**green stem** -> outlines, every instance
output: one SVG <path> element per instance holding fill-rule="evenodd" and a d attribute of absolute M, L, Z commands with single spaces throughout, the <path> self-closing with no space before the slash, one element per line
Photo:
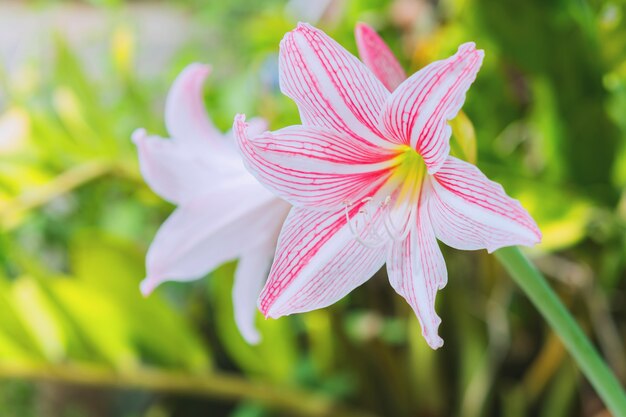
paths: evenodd
<path fill-rule="evenodd" d="M 102 366 L 82 364 L 51 364 L 43 365 L 13 362 L 2 362 L 0 366 L 0 379 L 19 379 L 58 382 L 88 386 L 141 390 L 192 395 L 223 400 L 239 401 L 244 400 L 259 402 L 273 409 L 283 411 L 289 416 L 310 417 L 377 417 L 369 412 L 347 408 L 328 396 L 300 390 L 285 386 L 278 386 L 258 381 L 251 381 L 239 375 L 214 372 L 196 375 L 168 370 L 138 368 L 128 372 L 118 372 Z"/>
<path fill-rule="evenodd" d="M 496 251 L 495 255 L 516 282 L 524 291 L 551 326 L 575 360 L 584 374 L 599 394 L 614 417 L 626 417 L 626 395 L 620 383 L 599 354 L 585 334 L 548 284 L 543 276 L 517 247 L 508 247 Z"/>

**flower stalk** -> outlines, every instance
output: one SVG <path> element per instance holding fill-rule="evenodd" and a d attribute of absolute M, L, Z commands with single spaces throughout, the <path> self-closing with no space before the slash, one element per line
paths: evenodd
<path fill-rule="evenodd" d="M 49 364 L 43 365 L 32 363 L 5 362 L 0 364 L 0 380 L 11 379 L 20 379 L 32 381 L 46 381 L 114 389 L 132 389 L 163 393 L 188 395 L 224 401 L 249 401 L 258 402 L 278 411 L 282 411 L 291 416 L 306 417 L 378 417 L 369 412 L 346 407 L 330 396 L 296 389 L 286 386 L 251 381 L 238 375 L 219 372 L 192 374 L 176 371 L 142 368 L 121 372 L 97 365 L 80 364 L 64 365 Z"/>
<path fill-rule="evenodd" d="M 517 247 L 506 247 L 495 252 L 496 257 L 509 273 L 513 279 L 523 290 L 560 338 L 567 349 L 614 417 L 626 417 L 626 393 L 614 374 L 606 364 L 583 331 L 548 284 L 545 278 Z"/>

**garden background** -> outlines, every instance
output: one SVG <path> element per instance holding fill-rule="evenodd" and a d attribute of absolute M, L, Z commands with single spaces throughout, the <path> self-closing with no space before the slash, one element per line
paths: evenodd
<path fill-rule="evenodd" d="M 257 320 L 264 341 L 256 347 L 245 343 L 234 326 L 231 297 L 233 262 L 191 284 L 166 283 L 145 299 L 139 292 L 146 250 L 159 225 L 174 208 L 151 192 L 140 176 L 131 133 L 138 127 L 166 136 L 163 120 L 164 100 L 172 80 L 191 61 L 214 65 L 205 90 L 208 113 L 222 130 L 229 130 L 236 112 L 265 117 L 273 129 L 299 122 L 296 106 L 278 89 L 277 58 L 279 40 L 301 20 L 317 25 L 355 54 L 354 25 L 361 20 L 377 29 L 409 72 L 452 54 L 460 43 L 472 40 L 486 52 L 484 64 L 464 106 L 465 115 L 453 120 L 455 140 L 486 174 L 522 202 L 543 229 L 543 243 L 528 252 L 623 382 L 626 378 L 626 3 L 619 0 L 363 0 L 338 0 L 26 1 L 0 0 L 0 415 L 4 417 L 164 417 L 377 416 L 381 417 L 480 416 L 605 417 L 609 415 L 551 330 L 493 257 L 485 252 L 462 252 L 443 247 L 450 281 L 437 299 L 445 346 L 436 352 L 427 347 L 411 309 L 388 285 L 384 270 L 333 307 L 276 320 Z"/>

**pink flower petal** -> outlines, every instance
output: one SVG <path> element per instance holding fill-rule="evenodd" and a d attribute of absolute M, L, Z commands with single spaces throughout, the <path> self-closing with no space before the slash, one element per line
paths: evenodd
<path fill-rule="evenodd" d="M 435 299 L 437 291 L 445 286 L 447 282 L 447 273 L 446 266 L 424 207 L 420 207 L 421 211 L 417 217 L 417 223 L 404 240 L 393 244 L 386 264 L 391 285 L 411 306 L 416 314 L 422 328 L 422 334 L 431 348 L 436 349 L 443 345 L 443 341 L 438 335 L 438 328 L 441 321 L 435 310 Z"/>
<path fill-rule="evenodd" d="M 298 106 L 303 124 L 322 127 L 352 135 L 356 140 L 386 145 L 378 126 L 381 110 L 389 93 L 381 82 L 355 57 L 320 30 L 301 23 L 297 28 L 286 34 L 281 43 L 279 67 L 281 90 L 295 101 Z"/>
<path fill-rule="evenodd" d="M 273 132 L 267 132 L 254 138 L 248 137 L 244 115 L 238 115 L 235 120 L 233 129 L 248 169 L 267 187 L 280 196 L 294 205 L 321 208 L 331 208 L 345 205 L 347 201 L 354 202 L 374 194 L 390 175 L 388 168 L 392 162 L 390 154 L 367 143 L 354 141 L 352 137 L 338 132 L 331 132 L 321 127 L 293 126 Z"/>
<path fill-rule="evenodd" d="M 348 225 L 344 210 L 319 212 L 300 208 L 293 208 L 286 220 L 280 235 L 274 263 L 267 282 L 259 298 L 259 308 L 266 317 L 277 318 L 281 316 L 325 307 L 337 301 L 370 278 L 384 263 L 386 251 L 384 245 L 373 248 L 364 245 L 358 241 Z M 352 216 L 358 216 L 362 206 L 355 206 L 350 212 Z"/>
<path fill-rule="evenodd" d="M 404 70 L 390 49 L 373 28 L 364 23 L 357 23 L 355 30 L 355 36 L 360 58 L 365 64 L 387 88 L 389 91 L 393 91 L 407 78 Z"/>
<path fill-rule="evenodd" d="M 467 43 L 460 46 L 458 52 L 453 56 L 445 60 L 434 62 L 413 75 L 401 84 L 393 93 L 385 105 L 383 120 L 384 129 L 392 141 L 411 146 L 419 152 L 428 168 L 429 173 L 434 174 L 443 163 L 449 152 L 449 142 L 451 131 L 447 121 L 455 117 L 464 102 L 466 92 L 474 80 L 483 60 L 484 51 L 475 49 L 474 43 Z"/>
<path fill-rule="evenodd" d="M 531 246 L 540 242 L 541 233 L 533 219 L 518 201 L 508 197 L 500 185 L 490 180 L 475 166 L 453 157 L 448 157 L 443 166 L 430 180 L 431 188 L 430 208 L 429 212 L 437 237 L 449 246 L 464 250 L 486 249 L 491 252 L 505 246 L 520 245 Z"/>
<path fill-rule="evenodd" d="M 213 141 L 213 146 L 223 146 L 223 136 L 214 126 L 208 117 L 203 98 L 203 85 L 211 70 L 210 66 L 195 63 L 186 67 L 176 79 L 169 92 L 166 103 L 165 119 L 167 128 L 170 136 L 177 140 L 184 141 L 191 147 L 197 147 L 205 150 L 207 145 Z"/>
<path fill-rule="evenodd" d="M 268 224 L 278 228 L 283 217 L 285 203 L 278 200 L 251 178 L 221 183 L 219 187 L 215 187 L 209 192 L 186 205 L 178 208 L 160 228 L 148 252 L 146 260 L 147 277 L 142 286 L 144 294 L 151 292 L 160 283 L 171 280 L 178 281 L 188 281 L 198 279 L 228 260 L 234 259 L 251 247 L 255 247 L 264 241 L 268 233 Z"/>

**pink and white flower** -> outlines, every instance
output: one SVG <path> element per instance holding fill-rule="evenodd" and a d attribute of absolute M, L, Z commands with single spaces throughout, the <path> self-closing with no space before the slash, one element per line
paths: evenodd
<path fill-rule="evenodd" d="M 147 276 L 141 285 L 141 290 L 146 296 L 157 286 L 166 281 L 188 281 L 200 278 L 224 262 L 238 258 L 233 295 L 236 322 L 244 338 L 251 343 L 259 342 L 259 335 L 254 325 L 256 300 L 265 281 L 274 252 L 279 231 L 290 206 L 265 189 L 245 168 L 231 135 L 220 134 L 208 117 L 203 101 L 202 88 L 211 68 L 207 65 L 191 64 L 178 76 L 169 93 L 166 104 L 165 121 L 171 140 L 149 135 L 142 128 L 133 133 L 133 140 L 137 146 L 141 171 L 148 185 L 164 199 L 178 206 L 158 231 L 148 251 L 146 261 Z M 252 122 L 251 131 L 262 132 L 267 124 L 259 118 Z"/>
<path fill-rule="evenodd" d="M 477 167 L 449 155 L 450 128 L 447 122 L 458 113 L 482 63 L 483 53 L 472 43 L 462 44 L 453 57 L 432 63 L 402 82 L 391 92 L 400 75 L 392 60 L 372 65 L 377 75 L 397 73 L 383 84 L 364 64 L 321 31 L 306 24 L 301 24 L 282 39 L 280 53 L 280 79 L 282 91 L 297 103 L 303 124 L 257 135 L 253 133 L 241 114 L 234 121 L 235 135 L 247 167 L 265 186 L 294 205 L 280 233 L 276 254 L 269 277 L 259 299 L 259 306 L 264 316 L 273 318 L 324 307 L 337 301 L 370 278 L 386 262 L 391 285 L 413 308 L 422 326 L 422 333 L 431 347 L 438 348 L 444 343 L 438 335 L 440 320 L 435 311 L 435 293 L 447 283 L 447 270 L 436 239 L 456 248 L 470 250 L 485 248 L 490 252 L 508 245 L 535 245 L 542 237 L 534 221 L 517 201 L 507 196 L 501 186 L 487 179 Z"/>

